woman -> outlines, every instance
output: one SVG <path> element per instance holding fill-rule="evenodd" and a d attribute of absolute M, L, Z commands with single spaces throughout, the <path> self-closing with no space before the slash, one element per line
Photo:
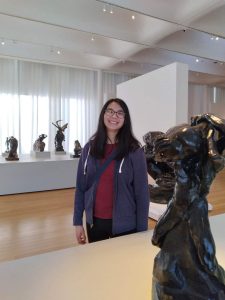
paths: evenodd
<path fill-rule="evenodd" d="M 73 223 L 75 227 L 77 241 L 80 245 L 86 243 L 86 236 L 83 224 L 83 213 L 85 210 L 87 233 L 89 242 L 93 242 L 131 233 L 147 230 L 148 226 L 149 194 L 148 188 L 146 160 L 140 144 L 133 135 L 130 116 L 128 108 L 125 102 L 121 99 L 115 98 L 107 101 L 104 105 L 100 114 L 97 131 L 84 148 L 78 166 Z"/>

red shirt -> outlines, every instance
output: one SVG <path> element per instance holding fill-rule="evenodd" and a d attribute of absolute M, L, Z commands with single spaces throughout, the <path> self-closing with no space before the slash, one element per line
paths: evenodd
<path fill-rule="evenodd" d="M 114 190 L 114 176 L 115 160 L 113 160 L 106 169 L 100 177 L 96 192 L 96 196 L 94 210 L 94 216 L 98 218 L 107 219 L 112 219 L 113 208 Z M 108 157 L 114 149 L 116 146 L 116 144 L 106 144 L 105 149 L 105 156 L 101 163 L 103 163 Z"/>

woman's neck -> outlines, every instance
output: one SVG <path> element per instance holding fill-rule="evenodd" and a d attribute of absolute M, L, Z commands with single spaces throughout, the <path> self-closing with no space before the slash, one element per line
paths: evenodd
<path fill-rule="evenodd" d="M 107 143 L 110 144 L 115 144 L 116 142 L 116 133 L 112 132 L 107 132 Z"/>

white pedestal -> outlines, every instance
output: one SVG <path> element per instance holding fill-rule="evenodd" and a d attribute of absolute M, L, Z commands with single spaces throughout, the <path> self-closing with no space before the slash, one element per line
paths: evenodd
<path fill-rule="evenodd" d="M 51 154 L 50 155 L 50 151 L 42 151 L 44 152 L 37 151 L 31 151 L 31 156 L 35 158 L 50 158 Z"/>
<path fill-rule="evenodd" d="M 77 166 L 78 166 L 79 159 L 73 159 L 68 156 L 70 155 L 56 155 L 51 152 L 51 158 L 40 158 L 32 157 L 30 154 L 26 155 L 21 155 L 19 161 L 7 161 L 2 157 L 0 155 L 0 195 L 23 193 L 39 191 L 52 190 L 68 188 L 74 188 L 76 183 Z M 1 281 L 0 283 L 0 292 L 1 290 Z"/>
<path fill-rule="evenodd" d="M 65 155 L 67 153 L 64 151 L 55 151 L 55 154 L 58 155 Z"/>

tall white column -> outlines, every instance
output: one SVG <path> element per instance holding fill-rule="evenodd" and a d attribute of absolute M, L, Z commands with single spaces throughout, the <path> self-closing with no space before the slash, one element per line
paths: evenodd
<path fill-rule="evenodd" d="M 175 63 L 172 64 L 135 78 L 117 85 L 117 96 L 125 100 L 128 105 L 131 115 L 134 133 L 139 140 L 143 143 L 143 135 L 150 131 L 159 131 L 166 132 L 169 128 L 179 124 L 188 122 L 188 68 L 187 64 Z"/>

